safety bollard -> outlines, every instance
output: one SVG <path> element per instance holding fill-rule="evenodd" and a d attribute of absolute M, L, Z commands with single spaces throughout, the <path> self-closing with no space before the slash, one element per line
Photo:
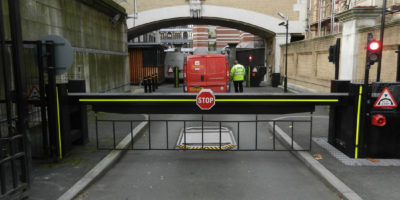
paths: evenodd
<path fill-rule="evenodd" d="M 152 93 L 153 89 L 152 91 L 152 76 L 148 76 L 148 92 L 151 93 Z"/>
<path fill-rule="evenodd" d="M 252 68 L 249 66 L 247 71 L 248 71 L 247 85 L 247 87 L 251 87 L 250 83 L 251 79 L 250 75 L 251 71 L 250 69 Z"/>
<path fill-rule="evenodd" d="M 179 68 L 178 67 L 174 67 L 174 86 L 175 88 L 179 88 Z"/>
<path fill-rule="evenodd" d="M 156 77 L 154 73 L 152 76 L 152 88 L 153 90 L 151 91 L 155 92 L 156 86 Z"/>
<path fill-rule="evenodd" d="M 143 80 L 144 92 L 147 93 L 148 91 L 148 87 L 147 89 L 148 85 L 148 80 L 146 76 L 143 78 Z"/>
<path fill-rule="evenodd" d="M 155 88 L 158 89 L 158 73 L 156 73 L 155 76 Z"/>

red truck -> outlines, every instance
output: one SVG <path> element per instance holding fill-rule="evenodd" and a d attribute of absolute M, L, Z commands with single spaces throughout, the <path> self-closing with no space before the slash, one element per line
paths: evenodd
<path fill-rule="evenodd" d="M 210 89 L 216 93 L 222 93 L 226 92 L 230 90 L 229 81 L 229 67 L 228 62 L 225 55 L 192 55 L 186 57 L 184 61 L 184 92 L 195 93 L 199 92 L 202 89 Z"/>

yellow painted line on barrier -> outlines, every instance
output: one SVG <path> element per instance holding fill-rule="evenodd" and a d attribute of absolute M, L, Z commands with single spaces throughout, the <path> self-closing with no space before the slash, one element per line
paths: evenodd
<path fill-rule="evenodd" d="M 215 99 L 216 102 L 339 102 L 339 99 Z M 80 102 L 196 102 L 196 99 L 79 99 Z"/>
<path fill-rule="evenodd" d="M 355 159 L 359 158 L 358 157 L 358 152 L 359 136 L 360 123 L 361 107 L 362 91 L 362 86 L 360 86 L 359 91 L 359 97 L 358 101 L 357 116 L 356 129 L 356 133 L 355 150 Z"/>
<path fill-rule="evenodd" d="M 79 99 L 80 102 L 196 102 L 196 99 Z"/>
<path fill-rule="evenodd" d="M 339 102 L 339 99 L 215 99 L 215 101 L 224 102 Z"/>
<path fill-rule="evenodd" d="M 58 91 L 58 87 L 56 87 L 56 97 L 57 113 L 57 117 L 58 131 L 59 147 L 60 159 L 62 159 L 62 150 L 61 133 L 60 116 L 59 99 Z"/>

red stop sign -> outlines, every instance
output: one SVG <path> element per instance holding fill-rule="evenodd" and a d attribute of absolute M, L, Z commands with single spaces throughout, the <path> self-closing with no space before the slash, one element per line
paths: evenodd
<path fill-rule="evenodd" d="M 212 91 L 213 90 L 207 89 L 202 89 L 199 93 L 196 98 L 196 103 L 200 109 L 205 110 L 210 110 L 215 104 L 215 97 Z"/>

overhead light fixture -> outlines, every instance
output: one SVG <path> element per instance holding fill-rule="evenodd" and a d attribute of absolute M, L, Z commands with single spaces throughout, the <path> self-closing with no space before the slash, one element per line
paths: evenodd
<path fill-rule="evenodd" d="M 278 15 L 282 18 L 286 20 L 289 18 L 283 14 L 284 13 L 278 12 Z"/>
<path fill-rule="evenodd" d="M 120 20 L 121 16 L 121 14 L 119 13 L 117 14 L 111 19 L 111 23 L 114 24 Z"/>

